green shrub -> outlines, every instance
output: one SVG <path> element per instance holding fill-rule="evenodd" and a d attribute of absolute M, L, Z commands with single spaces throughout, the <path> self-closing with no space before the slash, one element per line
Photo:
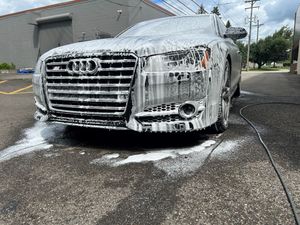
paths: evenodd
<path fill-rule="evenodd" d="M 16 67 L 12 62 L 11 64 L 5 63 L 0 63 L 0 70 L 12 70 L 16 68 Z"/>

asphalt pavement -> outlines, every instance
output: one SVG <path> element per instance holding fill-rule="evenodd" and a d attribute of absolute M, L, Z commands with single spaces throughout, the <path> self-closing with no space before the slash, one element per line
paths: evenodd
<path fill-rule="evenodd" d="M 51 124 L 38 123 L 33 120 L 34 107 L 29 75 L 0 75 L 0 225 L 71 224 L 98 225 L 181 224 L 296 224 L 286 196 L 265 152 L 253 130 L 239 115 L 239 111 L 244 105 L 259 103 L 270 103 L 247 108 L 244 113 L 256 126 L 270 149 L 276 164 L 280 170 L 296 205 L 300 210 L 300 106 L 293 104 L 280 104 L 279 102 L 300 104 L 300 76 L 284 73 L 243 73 L 242 94 L 240 98 L 234 100 L 231 112 L 229 129 L 221 135 L 214 134 L 208 131 L 200 132 L 189 135 L 169 134 L 140 134 L 132 132 L 110 132 L 97 129 L 77 128 Z"/>

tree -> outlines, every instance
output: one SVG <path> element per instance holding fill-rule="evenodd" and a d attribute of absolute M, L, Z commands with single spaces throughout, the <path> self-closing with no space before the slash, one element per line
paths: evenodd
<path fill-rule="evenodd" d="M 293 30 L 287 26 L 283 26 L 279 31 L 277 31 L 273 34 L 273 38 L 275 39 L 280 38 L 281 40 L 282 41 L 276 40 L 283 45 L 283 40 L 287 40 L 285 41 L 286 43 L 284 44 L 289 46 L 288 47 L 284 53 L 288 54 L 287 55 L 287 58 L 285 60 L 290 62 L 291 60 L 291 52 L 290 50 L 292 45 L 293 37 Z M 278 46 L 275 47 L 278 48 Z"/>
<path fill-rule="evenodd" d="M 206 14 L 207 13 L 203 5 L 204 4 L 201 4 L 199 9 L 198 10 L 197 14 Z"/>
<path fill-rule="evenodd" d="M 258 43 L 254 43 L 251 45 L 250 58 L 251 61 L 258 64 L 258 67 L 261 68 L 264 64 L 272 62 L 273 62 L 274 67 L 276 62 L 281 62 L 289 59 L 289 50 L 291 45 L 292 37 L 292 30 L 287 26 L 283 26 L 280 30 L 275 32 L 274 34 L 267 37 L 258 41 Z"/>
<path fill-rule="evenodd" d="M 278 37 L 282 37 L 288 40 L 291 40 L 293 35 L 293 33 L 292 29 L 287 26 L 283 26 L 280 30 L 275 32 L 273 35 L 274 38 Z"/>
<path fill-rule="evenodd" d="M 231 24 L 229 20 L 226 22 L 226 28 L 232 27 L 231 26 Z"/>
<path fill-rule="evenodd" d="M 222 15 L 220 14 L 218 6 L 217 6 L 213 7 L 213 8 L 211 12 L 212 13 L 218 15 L 218 16 Z"/>
<path fill-rule="evenodd" d="M 272 40 L 270 44 L 270 49 L 272 49 L 272 53 L 270 56 L 270 62 L 271 60 L 274 64 L 273 65 L 275 68 L 275 63 L 278 62 L 287 60 L 289 57 L 288 51 L 290 47 L 290 45 L 289 40 L 288 40 L 283 37 L 274 37 L 276 38 L 272 38 Z"/>
<path fill-rule="evenodd" d="M 258 64 L 258 67 L 259 69 L 268 62 L 270 61 L 270 41 L 272 40 L 266 39 L 261 39 L 256 43 L 251 44 L 250 59 L 250 61 Z"/>
<path fill-rule="evenodd" d="M 244 68 L 246 66 L 247 60 L 247 46 L 245 45 L 240 41 L 236 41 L 236 43 L 239 48 L 240 54 L 241 52 L 242 60 L 242 67 Z"/>

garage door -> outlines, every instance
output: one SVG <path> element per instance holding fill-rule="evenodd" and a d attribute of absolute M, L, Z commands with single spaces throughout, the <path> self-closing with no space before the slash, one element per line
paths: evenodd
<path fill-rule="evenodd" d="M 39 53 L 40 55 L 44 53 L 53 48 L 68 44 L 73 43 L 72 21 L 73 20 L 65 20 L 67 21 L 52 22 L 40 24 L 38 25 L 39 29 Z"/>

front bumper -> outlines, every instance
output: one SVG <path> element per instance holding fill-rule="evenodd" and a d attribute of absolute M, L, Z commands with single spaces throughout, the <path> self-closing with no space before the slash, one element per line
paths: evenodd
<path fill-rule="evenodd" d="M 34 119 L 45 122 L 46 121 L 68 125 L 73 126 L 96 128 L 112 130 L 131 130 L 139 132 L 186 132 L 198 130 L 205 128 L 205 123 L 203 123 L 203 118 L 205 114 L 205 101 L 192 102 L 197 106 L 195 114 L 190 118 L 183 118 L 180 114 L 180 106 L 181 106 L 187 103 L 191 104 L 191 101 L 180 103 L 163 104 L 152 107 L 148 107 L 144 112 L 137 113 L 129 118 L 127 121 L 125 117 L 93 117 L 91 116 L 87 117 L 64 114 L 59 114 L 48 111 L 45 111 L 43 106 L 36 104 L 39 109 L 35 112 Z"/>

